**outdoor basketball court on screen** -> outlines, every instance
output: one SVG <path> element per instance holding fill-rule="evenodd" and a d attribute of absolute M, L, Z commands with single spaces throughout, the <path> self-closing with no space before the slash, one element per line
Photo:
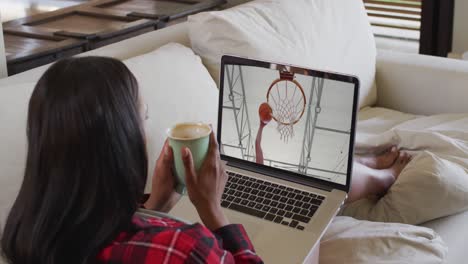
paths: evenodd
<path fill-rule="evenodd" d="M 271 69 L 249 66 L 227 65 L 224 77 L 222 151 L 226 155 L 259 163 L 258 157 L 259 149 L 263 155 L 262 161 L 264 165 L 281 168 L 342 184 L 345 184 L 351 126 L 352 110 L 353 84 L 336 81 Z M 261 107 L 262 117 L 264 124 L 263 129 L 259 131 L 261 121 L 259 110 L 262 103 L 268 103 L 271 109 L 269 119 L 267 107 Z"/>

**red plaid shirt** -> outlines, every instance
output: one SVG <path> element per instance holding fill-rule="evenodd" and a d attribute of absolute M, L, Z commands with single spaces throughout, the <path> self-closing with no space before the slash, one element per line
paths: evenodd
<path fill-rule="evenodd" d="M 263 263 L 260 257 L 256 255 L 255 251 L 244 229 L 241 225 L 229 225 L 212 232 L 202 225 L 198 224 L 189 225 L 172 219 L 155 217 L 143 217 L 135 214 L 132 221 L 133 223 L 133 230 L 120 233 L 116 239 L 109 245 L 104 248 L 98 256 L 99 262 L 108 263 L 140 263 L 138 264 L 154 263 Z"/>

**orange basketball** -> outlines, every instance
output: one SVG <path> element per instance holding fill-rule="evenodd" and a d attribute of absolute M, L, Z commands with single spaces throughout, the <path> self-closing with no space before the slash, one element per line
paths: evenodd
<path fill-rule="evenodd" d="M 260 120 L 265 124 L 269 123 L 272 119 L 272 109 L 269 105 L 268 103 L 262 103 L 259 108 L 259 112 Z"/>

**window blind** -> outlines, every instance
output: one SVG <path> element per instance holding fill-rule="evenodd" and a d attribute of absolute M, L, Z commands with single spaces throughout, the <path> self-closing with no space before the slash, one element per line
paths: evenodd
<path fill-rule="evenodd" d="M 374 33 L 378 36 L 393 37 L 407 39 L 419 40 L 421 24 L 422 0 L 363 0 L 365 5 L 370 22 L 374 29 Z"/>

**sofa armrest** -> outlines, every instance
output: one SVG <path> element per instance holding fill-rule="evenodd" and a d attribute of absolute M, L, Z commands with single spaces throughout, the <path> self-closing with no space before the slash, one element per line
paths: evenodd
<path fill-rule="evenodd" d="M 2 23 L 0 22 L 0 79 L 3 78 L 7 77 L 7 69 L 6 58 L 6 54 L 4 46 L 4 41 L 3 32 Z M 1 13 L 0 15 L 0 20 L 1 22 Z"/>
<path fill-rule="evenodd" d="M 378 95 L 377 106 L 389 108 L 409 113 L 425 115 L 445 113 L 468 113 L 468 62 L 459 60 L 413 54 L 409 54 L 390 51 L 379 50 L 377 58 L 377 74 L 376 72 Z"/>

